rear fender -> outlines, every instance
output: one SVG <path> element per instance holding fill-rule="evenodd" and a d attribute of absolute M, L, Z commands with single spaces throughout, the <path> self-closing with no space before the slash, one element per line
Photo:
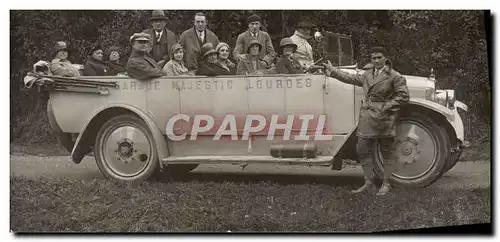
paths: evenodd
<path fill-rule="evenodd" d="M 125 104 L 112 104 L 101 108 L 88 120 L 79 135 L 76 141 L 71 154 L 72 161 L 77 164 L 80 163 L 84 156 L 90 152 L 91 148 L 95 141 L 96 135 L 102 124 L 117 114 L 122 114 L 126 112 L 137 115 L 139 117 L 146 123 L 153 135 L 157 149 L 159 161 L 167 157 L 169 153 L 167 143 L 163 135 L 152 119 L 138 108 Z M 162 167 L 162 163 L 160 162 L 160 167 Z"/>

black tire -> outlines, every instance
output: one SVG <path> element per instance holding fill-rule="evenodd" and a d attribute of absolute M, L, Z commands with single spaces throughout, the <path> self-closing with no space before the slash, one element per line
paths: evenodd
<path fill-rule="evenodd" d="M 444 171 L 444 173 L 448 172 L 451 169 L 459 162 L 461 155 L 461 151 L 454 153 L 451 155 L 449 160 Z"/>
<path fill-rule="evenodd" d="M 101 127 L 96 137 L 94 152 L 97 165 L 101 171 L 107 178 L 120 181 L 133 182 L 139 182 L 150 179 L 152 175 L 158 171 L 159 163 L 155 141 L 151 132 L 145 122 L 136 116 L 126 114 L 118 116 L 110 119 Z M 139 145 L 134 145 L 134 141 L 127 138 L 121 139 L 119 133 L 113 134 L 113 131 L 126 127 L 134 132 L 134 136 Z M 119 171 L 119 169 L 125 170 L 137 166 L 141 167 L 133 174 Z M 141 136 L 145 138 L 146 142 L 138 140 Z M 112 144 L 114 138 L 120 140 Z M 128 154 L 123 154 L 125 149 Z M 115 149 L 114 153 L 109 151 Z M 119 163 L 123 160 L 123 164 Z"/>
<path fill-rule="evenodd" d="M 447 165 L 451 150 L 450 142 L 446 130 L 436 123 L 432 118 L 420 113 L 412 112 L 402 113 L 397 126 L 410 124 L 420 129 L 428 136 L 433 148 L 432 151 L 428 150 L 419 150 L 418 146 L 421 142 L 410 137 L 406 137 L 402 143 L 396 149 L 396 153 L 402 156 L 402 160 L 409 160 L 407 154 L 410 153 L 414 156 L 420 156 L 421 152 L 428 152 L 423 155 L 432 155 L 431 164 L 427 165 L 423 164 L 422 167 L 427 168 L 420 173 L 410 166 L 405 168 L 406 170 L 402 169 L 394 171 L 391 178 L 391 184 L 402 187 L 426 187 L 432 184 L 441 177 L 445 170 Z M 375 141 L 374 148 L 374 168 L 375 172 L 380 180 L 383 176 L 383 159 L 380 150 L 379 144 Z M 410 176 L 401 174 L 409 171 L 414 172 L 415 170 L 418 175 Z M 420 159 L 412 164 L 419 165 L 430 159 Z M 402 140 L 401 136 L 405 134 L 399 134 L 396 140 Z M 406 141 L 410 144 L 402 151 Z M 411 142 L 416 142 L 417 145 L 411 146 L 415 144 Z"/>

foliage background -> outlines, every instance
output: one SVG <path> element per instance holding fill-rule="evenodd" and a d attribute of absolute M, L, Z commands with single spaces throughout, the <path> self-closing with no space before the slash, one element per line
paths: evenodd
<path fill-rule="evenodd" d="M 206 11 L 209 27 L 218 35 L 219 39 L 234 47 L 237 35 L 247 29 L 246 18 L 253 13 L 261 15 L 263 22 L 263 29 L 271 35 L 275 48 L 279 46 L 280 38 L 292 35 L 294 31 L 294 24 L 302 17 L 307 17 L 329 31 L 352 35 L 355 57 L 360 65 L 366 65 L 369 47 L 375 43 L 385 45 L 391 54 L 395 68 L 403 74 L 428 76 L 433 67 L 438 81 L 438 88 L 455 89 L 457 98 L 468 105 L 469 112 L 461 114 L 464 119 L 467 138 L 479 147 L 486 143 L 489 148 L 491 128 L 491 88 L 488 63 L 487 27 L 490 23 L 489 12 L 477 11 L 367 11 L 299 10 L 257 11 L 242 10 L 238 11 L 213 10 Z M 135 11 L 127 10 L 31 11 L 10 11 L 10 137 L 11 142 L 18 142 L 38 144 L 57 142 L 50 132 L 45 112 L 47 97 L 34 90 L 22 90 L 22 79 L 37 60 L 52 60 L 52 49 L 55 41 L 63 40 L 68 42 L 70 50 L 70 61 L 83 64 L 92 43 L 99 43 L 105 47 L 117 45 L 123 49 L 122 58 L 127 58 L 130 52 L 128 40 L 131 35 L 150 26 L 148 22 L 151 11 L 141 10 Z M 167 27 L 179 35 L 192 26 L 192 19 L 197 10 L 166 10 L 165 13 L 169 19 Z"/>

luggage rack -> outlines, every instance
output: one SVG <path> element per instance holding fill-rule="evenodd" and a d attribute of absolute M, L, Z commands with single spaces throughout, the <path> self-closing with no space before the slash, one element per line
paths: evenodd
<path fill-rule="evenodd" d="M 89 93 L 103 95 L 108 95 L 109 93 L 108 87 L 117 88 L 118 90 L 119 86 L 116 81 L 98 81 L 79 78 L 66 77 L 56 76 L 43 75 L 34 73 L 30 73 L 31 76 L 38 78 L 44 78 L 46 82 L 37 85 L 39 90 L 68 92 L 85 93 Z"/>

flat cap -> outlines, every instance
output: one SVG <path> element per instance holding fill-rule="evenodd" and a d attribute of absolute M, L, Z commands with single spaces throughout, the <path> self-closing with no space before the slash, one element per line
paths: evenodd
<path fill-rule="evenodd" d="M 149 41 L 150 39 L 150 35 L 145 33 L 134 33 L 130 38 L 130 43 L 132 43 L 137 40 L 144 40 Z"/>

